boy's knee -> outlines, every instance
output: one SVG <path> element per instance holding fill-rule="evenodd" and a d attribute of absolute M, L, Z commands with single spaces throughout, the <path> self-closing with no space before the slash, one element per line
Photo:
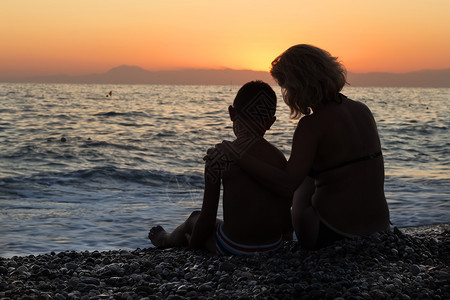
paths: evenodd
<path fill-rule="evenodd" d="M 189 218 L 198 217 L 200 215 L 201 211 L 200 211 L 196 210 L 198 211 L 193 211 L 191 214 Z"/>

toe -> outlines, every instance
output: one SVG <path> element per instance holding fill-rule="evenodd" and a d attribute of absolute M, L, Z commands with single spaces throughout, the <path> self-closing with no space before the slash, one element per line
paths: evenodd
<path fill-rule="evenodd" d="M 152 227 L 149 232 L 148 235 L 149 238 L 153 238 L 156 232 L 157 232 L 156 228 L 157 230 L 157 227 Z"/>

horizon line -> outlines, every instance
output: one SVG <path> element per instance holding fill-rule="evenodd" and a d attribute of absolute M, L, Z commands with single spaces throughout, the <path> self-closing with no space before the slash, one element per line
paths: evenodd
<path fill-rule="evenodd" d="M 246 71 L 270 73 L 270 70 L 257 70 L 246 68 L 232 68 L 228 67 L 208 68 L 198 68 L 190 67 L 167 69 L 146 69 L 138 65 L 120 64 L 109 68 L 104 71 L 95 71 L 73 75 L 65 73 L 55 73 L 46 75 L 42 74 L 32 75 L 14 75 L 10 76 L 6 75 L 0 75 L 0 78 L 8 78 L 15 79 L 31 77 L 41 77 L 62 76 L 66 76 L 73 77 L 89 75 L 102 74 L 106 73 L 110 71 L 121 67 L 138 68 L 145 71 L 150 72 L 160 72 L 193 71 L 199 71 L 203 70 L 208 71 L 223 71 L 227 70 L 234 71 Z M 377 71 L 357 72 L 346 69 L 346 73 L 361 74 L 399 74 L 397 75 L 412 73 L 432 71 L 441 71 L 450 70 L 450 66 L 445 68 L 433 69 L 420 69 L 412 71 L 399 72 L 389 71 Z"/>

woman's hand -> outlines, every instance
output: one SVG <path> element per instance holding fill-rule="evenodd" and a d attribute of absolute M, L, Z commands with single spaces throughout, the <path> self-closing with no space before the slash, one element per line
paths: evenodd
<path fill-rule="evenodd" d="M 205 179 L 210 181 L 215 182 L 219 180 L 224 171 L 228 170 L 233 162 L 233 159 L 223 151 L 224 147 L 216 145 L 216 147 L 208 149 L 206 156 L 202 159 L 205 160 Z"/>
<path fill-rule="evenodd" d="M 236 144 L 232 142 L 224 140 L 223 142 L 215 145 L 215 147 L 207 149 L 207 153 L 203 158 L 207 165 L 218 161 L 225 161 L 230 163 L 231 162 L 235 161 L 238 157 L 237 153 Z"/>
<path fill-rule="evenodd" d="M 228 141 L 224 140 L 223 142 L 215 145 L 216 146 L 212 148 L 208 148 L 206 156 L 203 157 L 203 161 L 204 159 L 208 164 L 208 161 L 213 161 L 217 156 L 222 157 L 222 156 L 226 156 L 228 160 L 232 160 L 235 156 L 235 151 L 233 147 L 233 142 Z"/>

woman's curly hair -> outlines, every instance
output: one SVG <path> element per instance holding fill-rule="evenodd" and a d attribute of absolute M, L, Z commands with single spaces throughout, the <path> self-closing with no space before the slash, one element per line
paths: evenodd
<path fill-rule="evenodd" d="M 289 107 L 291 112 L 291 118 L 296 119 L 304 115 L 308 115 L 328 102 L 334 101 L 339 103 L 341 100 L 339 93 L 346 84 L 346 71 L 344 66 L 339 62 L 337 57 L 330 56 L 330 53 L 314 46 L 305 44 L 300 44 L 291 47 L 275 59 L 272 63 L 271 74 L 281 87 L 283 92 L 283 98 L 285 102 Z"/>

